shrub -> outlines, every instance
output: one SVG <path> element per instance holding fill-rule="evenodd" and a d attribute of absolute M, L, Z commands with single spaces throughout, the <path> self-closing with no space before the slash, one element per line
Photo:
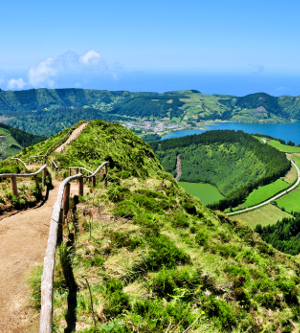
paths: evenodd
<path fill-rule="evenodd" d="M 181 228 L 185 228 L 189 227 L 189 217 L 184 213 L 179 213 L 175 215 L 172 221 L 172 226 L 176 228 L 180 227 Z"/>
<path fill-rule="evenodd" d="M 195 205 L 191 203 L 185 203 L 182 205 L 184 209 L 185 209 L 187 213 L 193 215 L 197 215 L 197 213 Z"/>
<path fill-rule="evenodd" d="M 110 237 L 111 242 L 112 240 L 112 245 L 117 247 L 118 248 L 122 247 L 126 247 L 129 249 L 127 250 L 133 251 L 136 247 L 140 246 L 143 242 L 142 241 L 139 237 L 133 237 L 128 233 L 123 233 L 116 231 L 111 231 L 107 233 L 107 236 Z"/>
<path fill-rule="evenodd" d="M 132 218 L 137 215 L 137 214 L 140 210 L 135 202 L 134 202 L 126 200 L 119 202 L 115 207 L 113 213 L 117 216 L 121 217 Z"/>
<path fill-rule="evenodd" d="M 164 266 L 168 268 L 172 268 L 181 263 L 181 264 L 190 263 L 190 256 L 180 249 L 176 247 L 173 241 L 171 241 L 168 237 L 164 235 L 160 235 L 159 237 L 148 237 L 147 240 L 151 247 L 149 251 L 148 258 L 148 264 L 149 268 L 153 270 L 157 270 Z"/>
<path fill-rule="evenodd" d="M 195 237 L 195 240 L 198 245 L 203 246 L 207 245 L 208 236 L 206 232 L 201 230 L 199 231 L 198 231 Z"/>
<path fill-rule="evenodd" d="M 146 196 L 136 194 L 136 195 L 133 196 L 133 200 L 146 209 L 156 213 L 163 214 L 163 213 L 162 209 L 158 206 L 156 201 L 154 200 L 156 199 L 145 197 Z"/>
<path fill-rule="evenodd" d="M 215 299 L 211 296 L 208 301 L 205 305 L 206 308 L 209 316 L 213 318 L 213 322 L 218 326 L 227 331 L 231 330 L 233 326 L 235 326 L 237 321 L 233 311 L 230 306 L 226 303 L 224 301 Z"/>
<path fill-rule="evenodd" d="M 131 192 L 127 187 L 118 186 L 116 187 L 114 186 L 109 189 L 108 194 L 109 199 L 113 202 L 118 202 L 122 201 L 127 197 L 128 197 Z"/>
<path fill-rule="evenodd" d="M 105 296 L 105 303 L 104 307 L 103 312 L 107 318 L 110 318 L 115 317 L 127 310 L 130 310 L 129 296 L 122 291 L 123 287 L 123 284 L 119 281 L 113 278 L 106 283 L 105 288 L 104 294 Z"/>

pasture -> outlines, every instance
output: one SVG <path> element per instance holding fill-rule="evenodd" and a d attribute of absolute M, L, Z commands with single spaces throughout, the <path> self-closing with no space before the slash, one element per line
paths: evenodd
<path fill-rule="evenodd" d="M 252 191 L 246 199 L 246 200 L 243 204 L 243 206 L 250 207 L 260 203 L 268 199 L 290 186 L 284 181 L 280 179 L 279 179 L 274 182 L 270 184 L 263 186 L 259 187 L 259 188 Z"/>
<path fill-rule="evenodd" d="M 271 225 L 276 223 L 279 219 L 280 220 L 285 217 L 292 217 L 291 215 L 286 212 L 281 211 L 278 207 L 274 206 L 275 205 L 268 204 L 258 209 L 245 213 L 238 215 L 231 216 L 230 219 L 235 220 L 241 220 L 247 222 L 252 229 L 254 229 L 257 224 L 261 224 L 263 226 Z"/>
<path fill-rule="evenodd" d="M 206 205 L 222 199 L 223 198 L 224 198 L 222 194 L 219 192 L 217 188 L 210 184 L 204 183 L 195 183 L 183 182 L 179 182 L 179 185 L 183 188 L 190 194 L 199 198 L 204 205 Z"/>
<path fill-rule="evenodd" d="M 300 153 L 300 147 L 296 146 L 291 146 L 282 144 L 278 141 L 274 140 L 269 140 L 271 141 L 267 141 L 268 144 L 276 148 L 281 151 L 292 153 Z"/>
<path fill-rule="evenodd" d="M 276 201 L 278 205 L 280 208 L 284 208 L 287 212 L 297 211 L 298 213 L 300 210 L 300 189 L 298 186 L 295 190 L 284 196 Z"/>

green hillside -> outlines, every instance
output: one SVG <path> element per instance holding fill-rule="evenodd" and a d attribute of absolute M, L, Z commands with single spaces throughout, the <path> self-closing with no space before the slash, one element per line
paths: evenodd
<path fill-rule="evenodd" d="M 209 120 L 226 120 L 246 122 L 262 122 L 266 123 L 285 122 L 295 119 L 300 119 L 300 97 L 283 96 L 279 97 L 274 97 L 264 93 L 251 94 L 243 97 L 239 97 L 227 95 L 205 95 L 196 90 L 175 91 L 163 93 L 118 91 L 71 89 L 35 89 L 20 91 L 0 91 L 0 120 L 10 125 L 36 134 L 50 136 L 67 127 L 74 125 L 81 119 L 98 119 L 114 121 L 134 122 L 142 133 L 145 129 L 141 121 L 150 120 L 162 121 L 167 125 L 176 124 L 180 127 L 194 126 L 199 127 L 202 122 Z M 146 132 L 152 133 L 148 128 Z"/>
<path fill-rule="evenodd" d="M 231 206 L 233 207 L 242 202 L 253 189 L 259 186 L 268 184 L 285 175 L 287 171 L 291 168 L 291 163 L 286 159 L 285 154 L 268 145 L 264 145 L 250 135 L 241 131 L 223 130 L 225 131 L 208 131 L 200 135 L 187 136 L 182 138 L 164 140 L 160 142 L 151 142 L 150 145 L 165 169 L 176 176 L 176 160 L 179 155 L 181 162 L 181 175 L 180 180 L 186 182 L 197 183 L 202 182 L 211 184 L 216 187 L 223 195 L 227 197 L 211 207 L 217 208 L 222 210 Z"/>
<path fill-rule="evenodd" d="M 300 327 L 299 319 L 300 313 L 299 296 L 300 281 L 298 277 L 300 270 L 299 259 L 279 252 L 264 242 L 243 222 L 230 220 L 220 212 L 215 212 L 202 205 L 198 199 L 187 194 L 177 183 L 172 176 L 164 171 L 149 145 L 132 132 L 125 129 L 120 124 L 111 124 L 96 120 L 91 122 L 71 144 L 60 154 L 51 153 L 61 170 L 55 175 L 60 178 L 67 176 L 69 166 L 79 165 L 93 170 L 106 159 L 110 161 L 106 184 L 98 178 L 95 190 L 90 189 L 84 197 L 74 197 L 71 201 L 72 207 L 77 206 L 77 213 L 70 213 L 64 232 L 65 242 L 58 250 L 54 283 L 54 330 L 60 333 L 76 326 L 77 332 L 146 332 L 198 332 L 202 331 L 211 332 L 288 332 Z M 39 309 L 39 277 L 42 270 L 38 269 L 32 283 L 35 305 Z M 95 323 L 94 327 L 89 287 L 92 295 Z M 34 152 L 42 148 L 40 143 L 39 148 L 33 147 Z M 63 138 L 63 132 L 56 135 Z"/>
<path fill-rule="evenodd" d="M 79 202 L 77 213 L 69 216 L 65 231 L 66 246 L 59 247 L 54 284 L 54 330 L 60 332 L 76 324 L 78 332 L 132 332 L 134 327 L 138 327 L 139 332 L 166 332 L 167 328 L 183 332 L 191 326 L 190 331 L 225 332 L 233 331 L 240 332 L 289 332 L 293 329 L 300 329 L 300 307 L 298 299 L 300 295 L 300 266 L 297 258 L 283 254 L 264 242 L 243 222 L 229 219 L 220 212 L 215 212 L 203 206 L 199 200 L 187 194 L 168 173 L 164 171 L 149 145 L 131 131 L 126 130 L 119 124 L 96 120 L 91 122 L 71 144 L 66 147 L 62 154 L 53 153 L 54 149 L 68 133 L 68 128 L 45 141 L 24 149 L 18 156 L 26 160 L 30 155 L 43 154 L 53 145 L 51 156 L 60 167 L 55 176 L 61 179 L 67 176 L 69 166 L 81 166 L 93 170 L 106 159 L 110 161 L 107 185 L 98 178 L 95 192 L 90 189 L 84 197 L 76 197 L 70 201 L 73 207 Z M 236 157 L 236 162 L 240 167 L 242 150 L 236 144 L 238 137 L 244 148 L 252 147 L 255 154 L 251 155 L 244 149 L 249 159 L 257 159 L 265 171 L 276 168 L 275 164 L 265 165 L 265 160 L 271 160 L 267 146 L 254 139 L 253 143 L 244 132 L 221 131 L 224 133 L 205 132 L 206 136 L 191 136 L 185 141 L 181 139 L 178 148 L 188 151 L 190 144 L 209 146 L 204 152 L 216 159 L 216 164 L 222 159 L 229 165 L 225 152 Z M 269 241 L 279 249 L 294 254 L 290 249 L 296 244 L 295 227 L 300 223 L 286 220 L 279 226 L 283 231 Z M 97 329 L 93 327 L 92 312 L 86 278 L 90 283 Z M 157 148 L 175 149 L 174 142 L 163 141 L 155 144 Z M 224 139 L 218 134 L 223 134 L 228 141 L 219 149 L 213 149 L 215 144 Z M 39 284 L 35 284 L 34 295 L 38 305 Z M 281 242 L 282 233 L 288 243 Z M 5 201 L 9 192 L 4 190 Z M 6 169 L 12 162 L 6 161 Z M 4 182 L 0 187 L 10 186 Z M 283 229 L 288 222 L 291 226 Z M 194 164 L 190 158 L 189 165 Z M 282 154 L 275 157 L 280 159 Z"/>
<path fill-rule="evenodd" d="M 11 156 L 15 155 L 24 148 L 35 144 L 46 139 L 46 137 L 33 135 L 33 134 L 14 128 L 5 124 L 0 124 L 0 161 L 5 159 Z"/>

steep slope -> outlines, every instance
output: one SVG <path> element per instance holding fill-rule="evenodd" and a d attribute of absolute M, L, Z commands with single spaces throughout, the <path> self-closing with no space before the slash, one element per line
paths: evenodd
<path fill-rule="evenodd" d="M 251 191 L 259 186 L 268 184 L 285 175 L 291 167 L 291 163 L 286 158 L 285 154 L 268 145 L 264 145 L 250 135 L 241 131 L 224 130 L 222 131 L 208 131 L 199 135 L 188 136 L 181 138 L 152 142 L 150 144 L 164 168 L 175 176 L 176 168 L 176 158 L 180 155 L 181 165 L 181 175 L 180 180 L 187 182 L 200 182 L 209 183 L 217 187 L 220 192 L 228 198 L 222 200 L 215 208 L 224 209 L 242 202 Z"/>
<path fill-rule="evenodd" d="M 42 136 L 37 136 L 27 132 L 17 129 L 5 124 L 0 123 L 0 161 L 5 159 L 16 154 L 25 147 L 33 145 L 46 139 L 46 137 Z"/>
<path fill-rule="evenodd" d="M 98 179 L 96 188 L 82 197 L 71 199 L 72 206 L 77 205 L 77 213 L 69 215 L 65 230 L 66 245 L 59 247 L 54 285 L 54 325 L 56 332 L 75 330 L 79 332 L 195 332 L 228 332 L 234 330 L 241 332 L 289 332 L 300 328 L 299 320 L 300 308 L 299 304 L 300 270 L 299 259 L 280 253 L 264 242 L 243 222 L 229 220 L 225 215 L 208 209 L 178 186 L 174 178 L 163 170 L 150 147 L 132 132 L 125 129 L 120 124 L 110 124 L 96 120 L 91 122 L 74 141 L 69 144 L 60 155 L 52 153 L 60 168 L 59 176 L 67 176 L 69 166 L 81 166 L 93 170 L 104 160 L 110 160 L 110 165 L 105 183 Z M 39 291 L 39 284 L 34 284 L 36 297 Z"/>

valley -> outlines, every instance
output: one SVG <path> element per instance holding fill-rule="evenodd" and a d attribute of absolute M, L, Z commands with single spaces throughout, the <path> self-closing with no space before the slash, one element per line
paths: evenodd
<path fill-rule="evenodd" d="M 83 333 L 102 332 L 106 331 L 128 333 L 136 327 L 142 332 L 154 331 L 164 333 L 168 330 L 197 332 L 204 329 L 209 332 L 247 331 L 250 327 L 253 332 L 272 332 L 275 328 L 283 331 L 292 326 L 300 329 L 300 324 L 297 318 L 300 307 L 294 293 L 298 293 L 299 281 L 297 277 L 300 264 L 297 257 L 292 257 L 278 251 L 263 241 L 248 225 L 237 217 L 229 219 L 225 214 L 208 208 L 178 185 L 173 176 L 164 170 L 148 144 L 131 131 L 126 130 L 122 125 L 95 120 L 84 127 L 73 141 L 67 141 L 73 131 L 81 126 L 82 122 L 18 153 L 17 157 L 28 163 L 31 156 L 42 155 L 51 166 L 53 159 L 58 169 L 52 172 L 54 185 L 69 176 L 69 167 L 83 168 L 94 171 L 105 160 L 109 161 L 108 173 L 97 176 L 95 184 L 89 182 L 85 185 L 83 195 L 77 195 L 77 189 L 71 190 L 70 207 L 63 230 L 63 243 L 57 247 L 53 291 L 53 331 L 59 332 L 76 330 Z M 216 158 L 222 157 L 226 160 L 225 153 L 234 150 L 241 164 L 247 166 L 243 161 L 242 151 L 247 157 L 250 151 L 238 148 L 234 133 L 225 133 L 228 143 L 219 150 L 211 138 L 219 138 L 207 132 L 204 136 L 207 148 L 204 152 Z M 40 307 L 40 279 L 42 271 L 42 260 L 36 258 L 35 267 L 30 270 L 32 299 L 30 303 L 24 296 L 24 304 L 30 308 L 32 319 L 37 318 Z M 266 156 L 272 170 L 273 165 L 268 152 L 274 149 L 243 133 L 237 133 L 254 150 L 263 171 L 260 175 L 267 175 L 268 164 L 262 156 Z M 0 161 L 0 173 L 16 166 L 13 160 Z M 39 214 L 40 222 L 45 228 L 49 227 L 50 218 Z M 10 183 L 1 181 L 3 197 L 9 192 Z M 158 143 L 172 149 L 176 149 L 166 140 Z M 54 151 L 65 142 L 67 143 L 63 150 Z M 280 162 L 281 152 L 274 150 Z M 8 218 L 8 226 L 11 218 L 18 219 L 18 214 Z M 281 216 L 291 216 L 283 211 Z M 188 142 L 181 140 L 182 147 Z M 18 293 L 18 284 L 13 287 Z M 259 152 L 262 147 L 263 155 Z"/>

